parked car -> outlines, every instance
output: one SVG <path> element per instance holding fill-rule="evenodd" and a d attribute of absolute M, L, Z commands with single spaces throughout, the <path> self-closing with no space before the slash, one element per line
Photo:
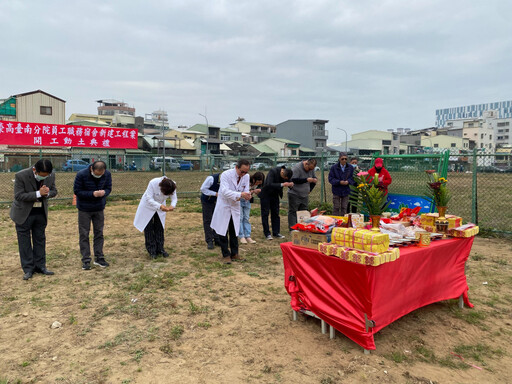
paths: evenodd
<path fill-rule="evenodd" d="M 79 171 L 88 167 L 89 163 L 82 160 L 76 159 L 70 159 L 72 160 L 67 160 L 64 164 L 62 168 L 63 171 L 68 171 L 66 172 L 73 171 Z"/>
<path fill-rule="evenodd" d="M 180 168 L 180 164 L 177 159 L 176 159 L 172 157 L 165 157 L 166 170 L 167 169 L 173 171 L 174 171 Z M 154 157 L 152 160 L 152 168 L 156 170 L 162 169 L 163 161 L 163 157 Z"/>
<path fill-rule="evenodd" d="M 233 169 L 236 167 L 237 162 L 232 162 L 230 163 L 225 163 L 223 167 L 222 166 L 222 170 L 226 170 Z"/>
<path fill-rule="evenodd" d="M 179 162 L 179 169 L 182 170 L 191 170 L 193 169 L 193 165 L 191 161 L 183 161 Z"/>
<path fill-rule="evenodd" d="M 264 163 L 253 163 L 251 167 L 251 169 L 256 170 L 265 170 L 268 166 Z"/>

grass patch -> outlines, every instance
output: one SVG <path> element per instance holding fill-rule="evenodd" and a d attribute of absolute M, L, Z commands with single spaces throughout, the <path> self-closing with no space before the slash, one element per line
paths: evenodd
<path fill-rule="evenodd" d="M 184 332 L 184 329 L 182 325 L 176 325 L 172 327 L 170 333 L 170 337 L 172 340 L 176 340 L 180 339 Z"/>
<path fill-rule="evenodd" d="M 470 359 L 485 364 L 484 358 L 502 357 L 505 353 L 500 349 L 493 349 L 488 345 L 479 343 L 475 345 L 464 345 L 466 344 L 459 345 L 454 348 L 454 352 L 460 355 L 466 359 Z"/>

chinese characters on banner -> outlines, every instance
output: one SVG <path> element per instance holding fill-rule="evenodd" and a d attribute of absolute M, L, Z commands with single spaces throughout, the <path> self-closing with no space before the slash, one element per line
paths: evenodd
<path fill-rule="evenodd" d="M 96 127 L 32 123 L 5 121 L 0 121 L 0 145 L 42 146 L 49 147 L 73 147 L 96 148 L 108 148 L 137 149 L 138 145 L 138 129 L 102 127 Z"/>

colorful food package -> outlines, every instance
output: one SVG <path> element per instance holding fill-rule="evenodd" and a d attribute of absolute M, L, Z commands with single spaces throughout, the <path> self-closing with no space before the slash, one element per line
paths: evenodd
<path fill-rule="evenodd" d="M 334 228 L 336 224 L 336 220 L 332 217 L 328 216 L 319 215 L 306 219 L 302 223 L 298 223 L 290 229 L 309 232 L 316 233 L 325 233 L 329 232 L 333 228 Z"/>
<path fill-rule="evenodd" d="M 332 232 L 331 242 L 344 247 L 347 247 L 374 253 L 385 252 L 389 247 L 389 235 L 369 230 L 352 228 L 334 228 Z"/>
<path fill-rule="evenodd" d="M 352 227 L 355 228 L 364 228 L 365 225 L 364 220 L 364 215 L 358 214 L 350 214 L 351 215 Z M 345 214 L 345 216 L 347 219 L 348 221 L 348 216 L 349 214 Z"/>
<path fill-rule="evenodd" d="M 400 252 L 399 248 L 390 248 L 381 253 L 374 253 L 366 252 L 347 247 L 345 247 L 330 243 L 322 243 L 318 245 L 318 250 L 323 253 L 330 256 L 335 256 L 347 261 L 370 266 L 376 266 L 397 260 L 400 256 Z"/>
<path fill-rule="evenodd" d="M 432 231 L 432 229 L 435 229 L 435 222 L 439 215 L 438 213 L 429 213 L 427 214 L 422 214 L 420 219 L 421 227 L 429 231 Z M 445 215 L 446 219 L 447 219 L 449 224 L 447 229 L 452 229 L 461 226 L 462 222 L 462 218 L 454 215 Z"/>
<path fill-rule="evenodd" d="M 451 229 L 449 229 L 448 234 L 453 237 L 462 237 L 464 238 L 476 236 L 479 232 L 479 227 L 474 224 L 470 223 L 468 223 L 468 224 Z"/>

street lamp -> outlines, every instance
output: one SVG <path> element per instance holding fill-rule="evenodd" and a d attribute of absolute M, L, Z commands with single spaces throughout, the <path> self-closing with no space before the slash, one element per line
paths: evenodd
<path fill-rule="evenodd" d="M 201 116 L 205 118 L 206 122 L 206 132 L 207 136 L 206 145 L 206 153 L 208 156 L 208 146 L 209 130 L 209 126 L 207 116 L 200 113 L 197 113 Z"/>
<path fill-rule="evenodd" d="M 206 132 L 207 136 L 206 141 L 206 151 L 207 167 L 209 162 L 209 157 L 208 153 L 209 149 L 208 147 L 209 133 L 209 126 L 207 116 L 203 114 L 199 113 L 197 113 L 201 116 L 205 118 L 206 122 Z"/>
<path fill-rule="evenodd" d="M 344 129 L 340 128 L 336 128 L 339 130 L 343 131 L 345 134 L 345 152 L 348 153 L 347 143 L 348 141 L 348 137 L 347 133 Z"/>

